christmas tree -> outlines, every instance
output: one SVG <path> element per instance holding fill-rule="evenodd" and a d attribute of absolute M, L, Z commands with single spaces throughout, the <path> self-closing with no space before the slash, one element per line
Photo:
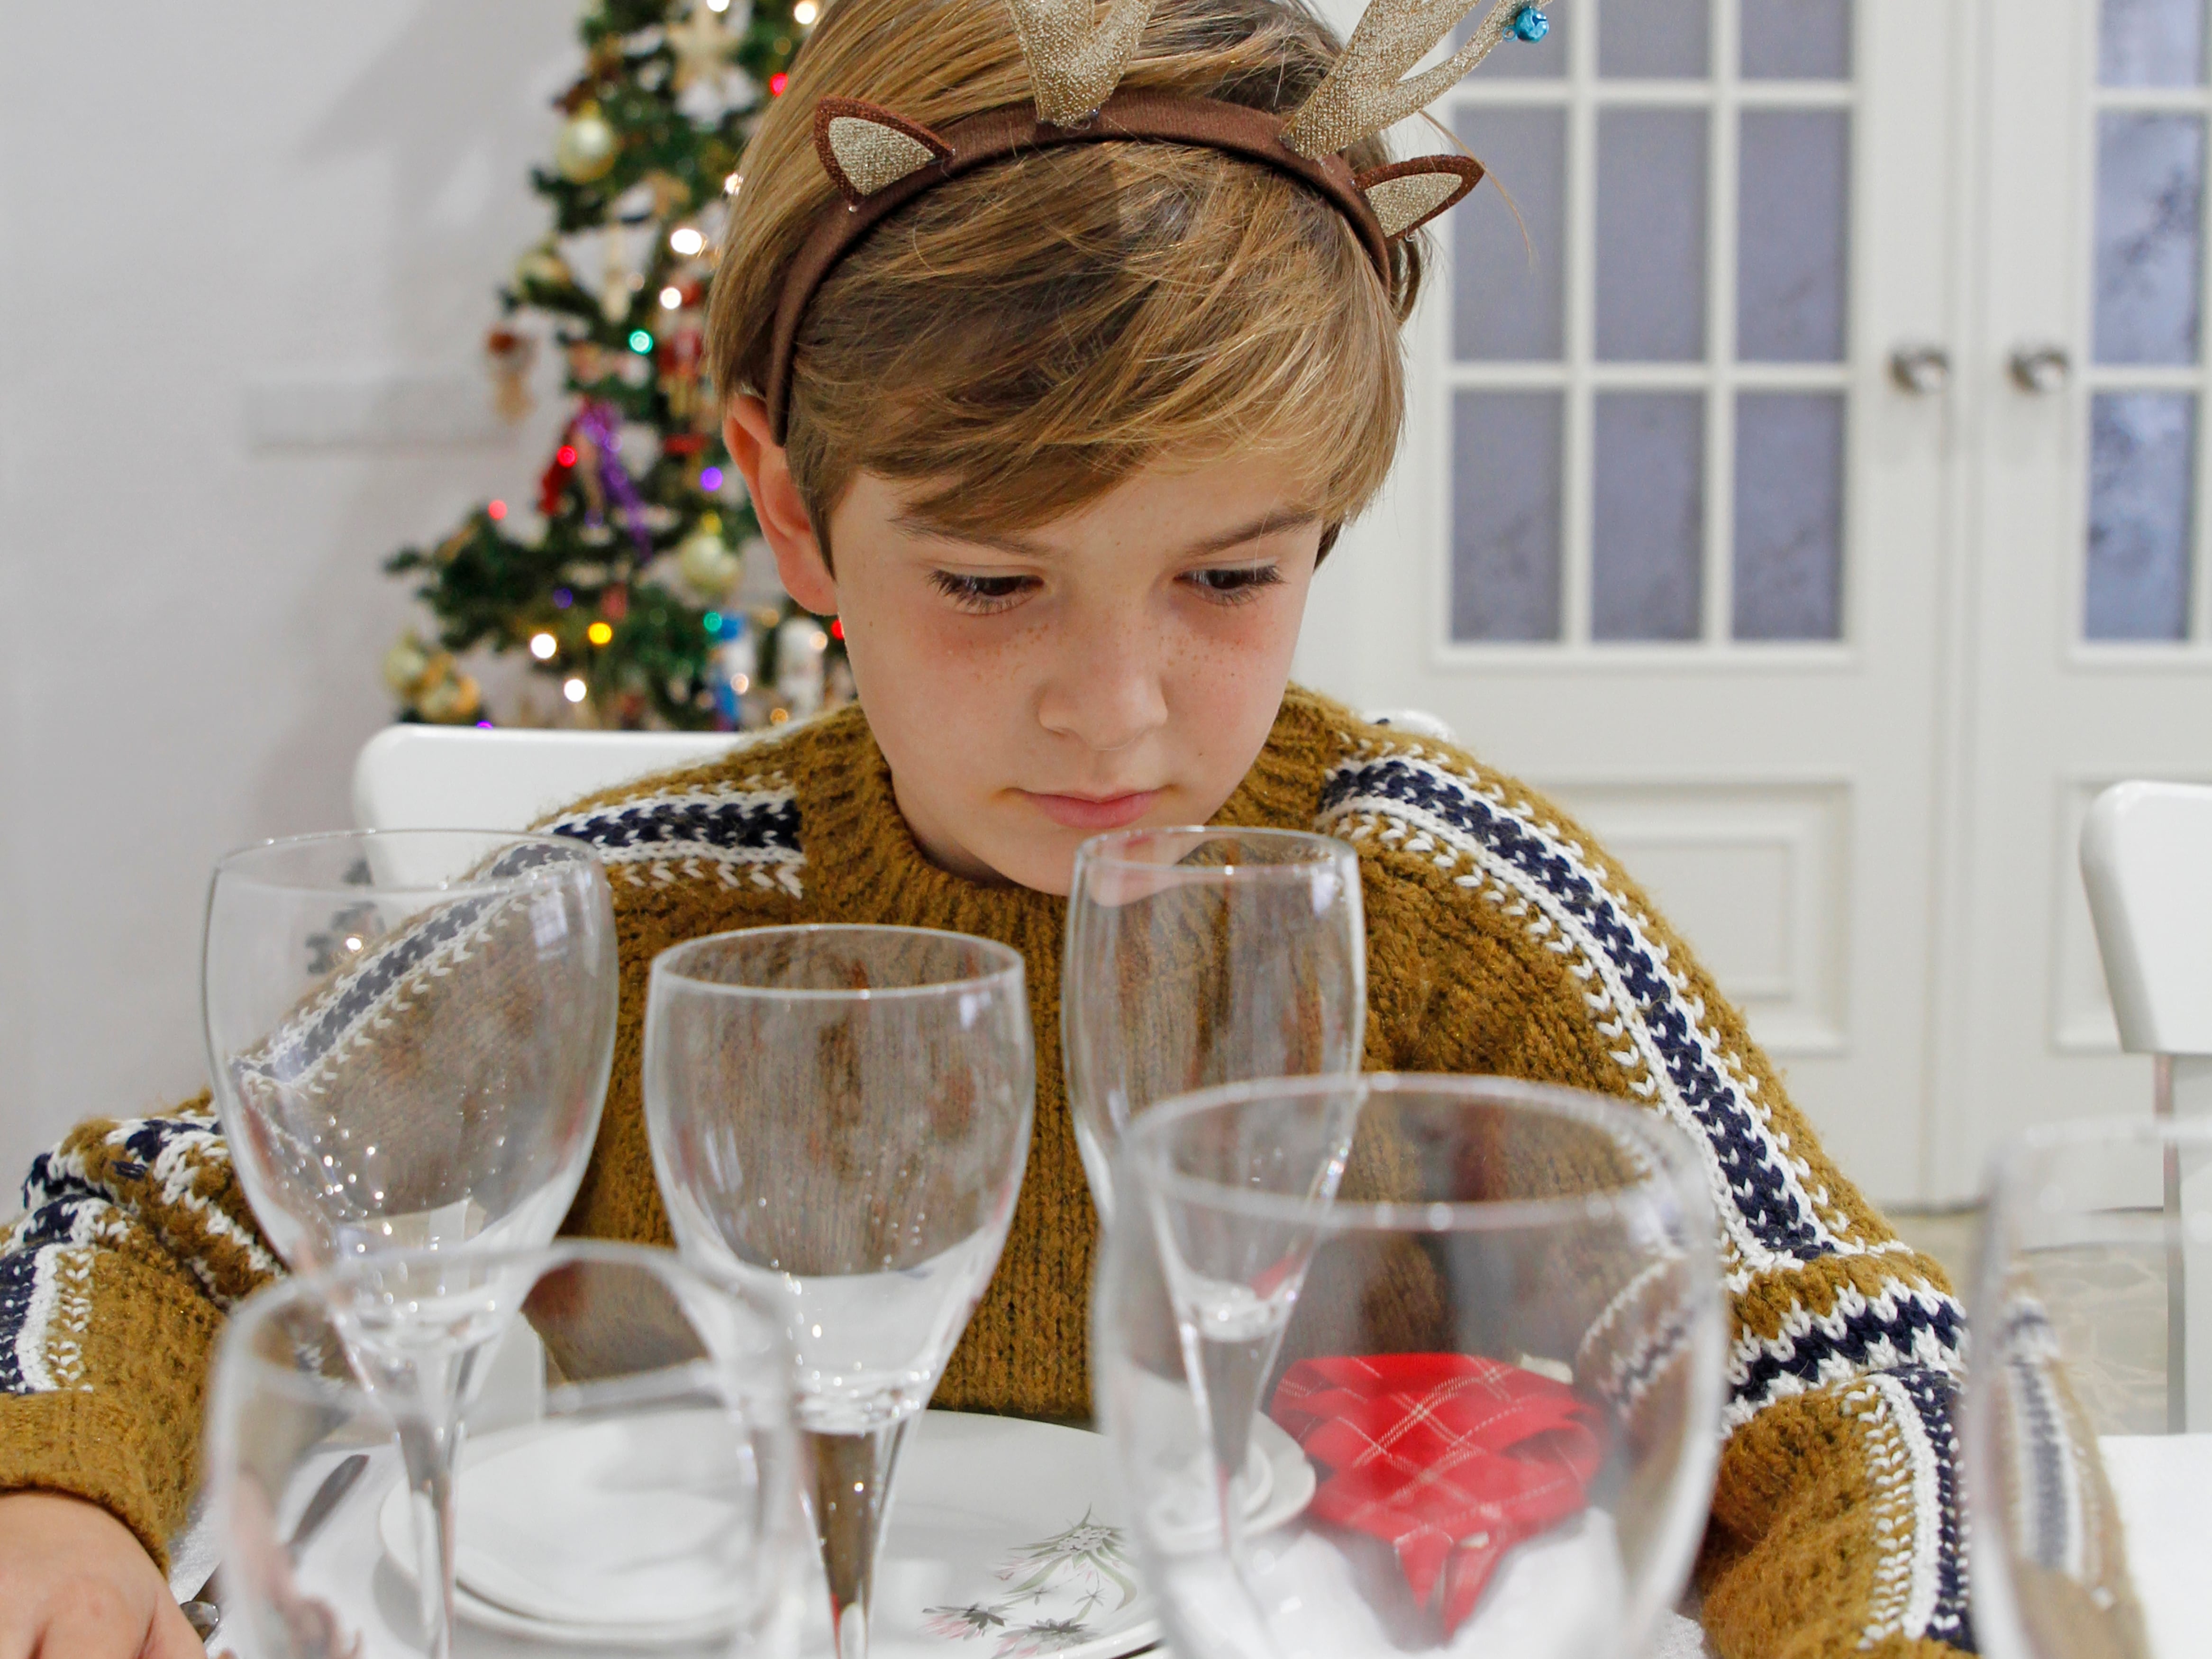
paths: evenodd
<path fill-rule="evenodd" d="M 486 340 L 503 410 L 514 419 L 528 410 L 527 379 L 541 342 L 562 352 L 571 412 L 532 503 L 485 502 L 434 548 L 402 550 L 386 568 L 420 579 L 416 592 L 437 622 L 433 641 L 410 633 L 387 653 L 383 670 L 406 719 L 491 724 L 480 688 L 458 665 L 459 653 L 516 653 L 559 689 L 555 706 L 578 725 L 732 728 L 802 715 L 849 688 L 830 623 L 781 606 L 746 613 L 737 602 L 744 547 L 758 530 L 720 437 L 719 400 L 702 375 L 704 310 L 728 196 L 736 190 L 745 134 L 767 100 L 777 95 L 819 0 L 756 0 L 749 14 L 728 0 L 601 0 L 581 20 L 584 70 L 556 101 L 564 116 L 551 168 L 533 170 L 533 187 L 552 207 L 552 234 L 523 255 L 500 298 L 506 315 Z"/>

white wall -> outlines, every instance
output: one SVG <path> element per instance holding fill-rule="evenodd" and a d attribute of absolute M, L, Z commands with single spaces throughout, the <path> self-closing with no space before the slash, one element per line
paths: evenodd
<path fill-rule="evenodd" d="M 546 103 L 575 63 L 571 0 L 356 0 L 343 6 L 245 0 L 185 7 L 128 0 L 114 5 L 14 8 L 0 57 L 0 1217 L 30 1154 L 82 1115 L 138 1111 L 200 1087 L 197 953 L 205 881 L 218 853 L 251 838 L 343 824 L 351 753 L 390 714 L 377 664 L 411 605 L 378 565 L 398 545 L 437 536 L 489 495 L 527 497 L 544 453 L 542 432 L 508 433 L 484 419 L 478 345 L 501 279 L 546 222 L 526 175 L 550 151 L 557 118 Z M 323 447 L 270 446 L 250 436 L 252 410 L 267 420 L 272 387 L 310 416 L 352 424 L 352 440 Z"/>

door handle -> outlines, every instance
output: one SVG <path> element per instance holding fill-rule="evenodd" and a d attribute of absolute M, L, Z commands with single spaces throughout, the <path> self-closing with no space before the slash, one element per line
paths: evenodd
<path fill-rule="evenodd" d="M 1948 351 L 1940 345 L 1922 342 L 1911 342 L 1899 344 L 1889 355 L 1888 366 L 1892 380 L 1899 389 L 1914 395 L 1923 397 L 1939 395 L 1948 389 L 1951 367 Z"/>
<path fill-rule="evenodd" d="M 2069 355 L 2064 347 L 2049 343 L 2027 343 L 2014 348 L 2008 361 L 2009 376 L 2019 389 L 2032 395 L 2046 396 L 2063 391 L 2069 382 L 2072 367 Z"/>

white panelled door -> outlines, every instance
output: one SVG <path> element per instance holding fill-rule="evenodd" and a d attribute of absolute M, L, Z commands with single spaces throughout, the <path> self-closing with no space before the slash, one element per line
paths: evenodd
<path fill-rule="evenodd" d="M 1385 501 L 1350 532 L 1319 580 L 1300 664 L 1307 678 L 1366 707 L 1421 707 L 1443 716 L 1476 752 L 1555 794 L 1641 878 L 1740 1003 L 1844 1166 L 1882 1199 L 1919 1198 L 1957 1185 L 1931 1114 L 1936 941 L 1948 778 L 1947 548 L 1954 535 L 1952 404 L 1932 364 L 1916 393 L 1891 374 L 1898 346 L 1952 341 L 1961 270 L 1959 102 L 1972 40 L 1958 9 L 1872 0 L 1564 0 L 1541 46 L 1509 42 L 1439 110 L 1497 180 L 1443 222 L 1444 259 L 1412 331 L 1409 440 Z"/>
<path fill-rule="evenodd" d="M 2148 1113 L 2148 1062 L 2119 1056 L 2074 856 L 2083 808 L 2106 784 L 2131 776 L 2212 781 L 2212 427 L 2205 336 L 2208 270 L 2203 235 L 2208 116 L 2207 0 L 2008 0 L 1986 16 L 1987 196 L 1976 228 L 1986 256 L 1974 283 L 1987 298 L 1973 345 L 1988 388 L 1971 463 L 1975 507 L 1964 579 L 1975 629 L 1961 677 L 1971 772 L 1961 779 L 1956 942 L 1939 1069 L 1938 1170 L 1971 1170 L 1998 1135 L 2060 1115 Z"/>

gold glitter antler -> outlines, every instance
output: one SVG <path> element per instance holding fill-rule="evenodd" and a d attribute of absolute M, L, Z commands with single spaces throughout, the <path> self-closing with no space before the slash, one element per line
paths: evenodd
<path fill-rule="evenodd" d="M 1498 0 L 1469 39 L 1449 59 L 1411 79 L 1401 79 L 1478 3 L 1478 0 L 1371 0 L 1340 60 L 1294 115 L 1283 137 L 1291 149 L 1311 160 L 1341 150 L 1420 109 L 1466 75 L 1504 39 L 1529 0 Z"/>
<path fill-rule="evenodd" d="M 1039 119 L 1055 127 L 1076 127 L 1095 114 L 1114 91 L 1135 50 L 1149 15 L 1151 0 L 1111 0 L 1104 19 L 1094 21 L 1094 0 L 1007 0 L 1021 48 L 1030 69 Z"/>

